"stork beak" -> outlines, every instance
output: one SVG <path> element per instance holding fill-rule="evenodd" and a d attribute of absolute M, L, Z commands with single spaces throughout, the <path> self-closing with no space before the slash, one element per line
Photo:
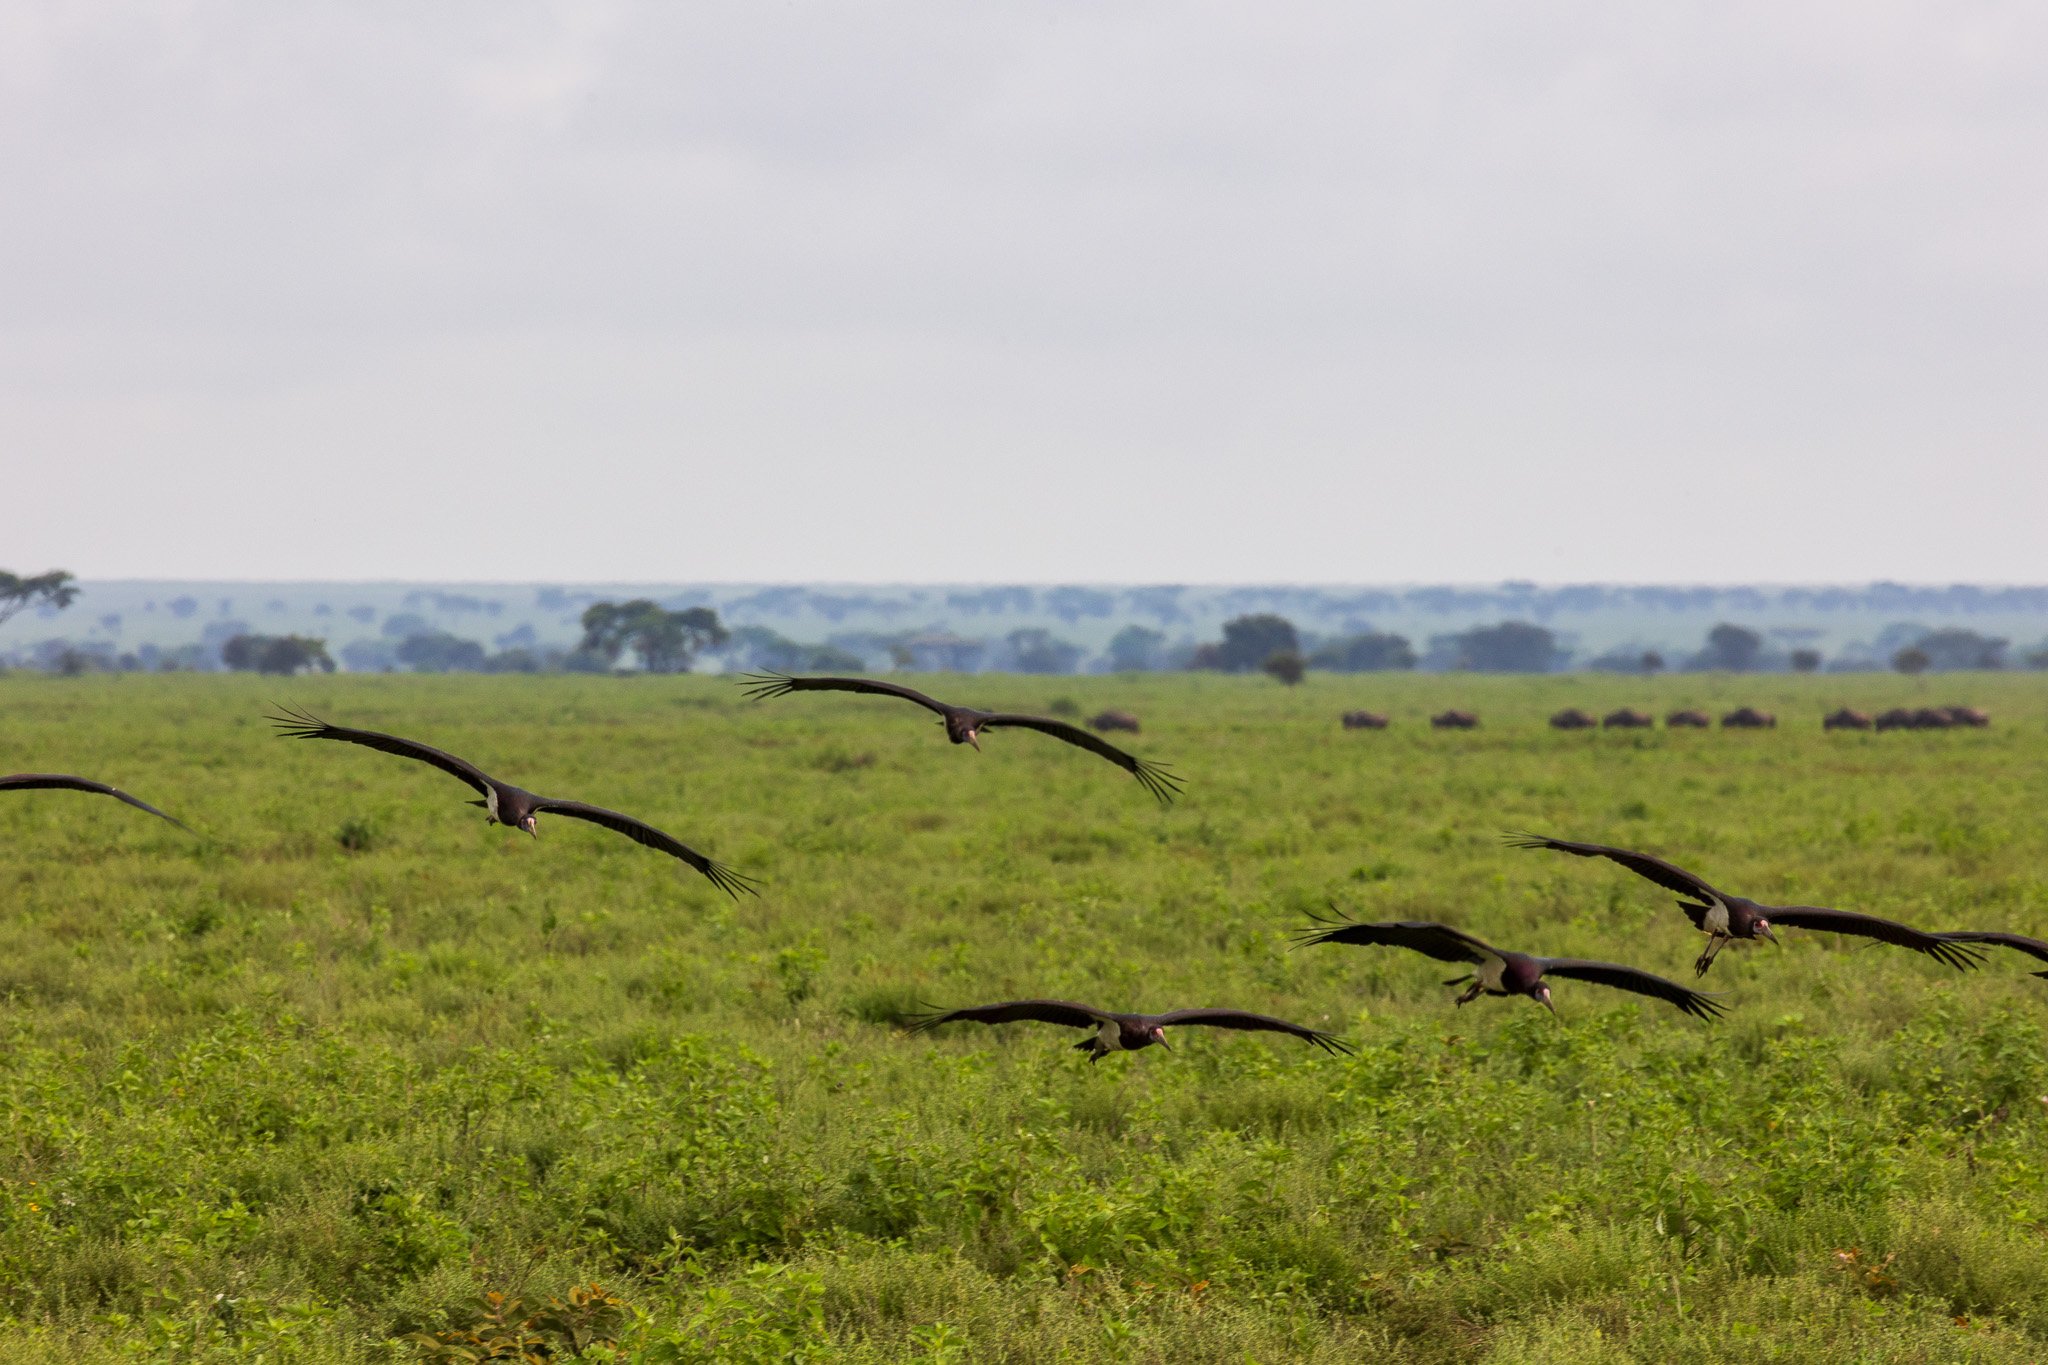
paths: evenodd
<path fill-rule="evenodd" d="M 1169 1051 L 1173 1050 L 1167 1040 L 1162 1029 L 1155 1031 L 1154 1038 L 1157 1043 L 1164 1048 Z"/>
<path fill-rule="evenodd" d="M 969 730 L 966 734 L 966 738 L 969 743 L 979 751 L 978 732 Z"/>
<path fill-rule="evenodd" d="M 1556 1010 L 1549 991 L 1545 990 L 1538 998 L 1541 1002 L 1551 1013 L 1555 1022 L 1561 1023 L 1561 1019 Z"/>
<path fill-rule="evenodd" d="M 1776 937 L 1774 931 L 1767 920 L 1759 920 L 1756 924 L 1757 931 L 1775 946 L 1783 947 Z"/>

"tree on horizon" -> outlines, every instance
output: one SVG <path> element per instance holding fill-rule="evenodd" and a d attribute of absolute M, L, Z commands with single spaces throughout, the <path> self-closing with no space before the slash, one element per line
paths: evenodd
<path fill-rule="evenodd" d="M 24 577 L 5 571 L 0 571 L 0 627 L 16 615 L 32 606 L 45 606 L 60 610 L 68 607 L 80 592 L 72 573 L 61 570 L 52 570 L 40 575 Z"/>

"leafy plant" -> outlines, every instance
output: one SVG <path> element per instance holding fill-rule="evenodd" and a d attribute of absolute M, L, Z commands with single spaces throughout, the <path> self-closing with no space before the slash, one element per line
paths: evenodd
<path fill-rule="evenodd" d="M 530 1306 L 522 1297 L 491 1290 L 476 1299 L 471 1321 L 437 1331 L 410 1334 L 405 1340 L 417 1348 L 421 1360 L 439 1362 L 513 1361 L 526 1365 L 544 1365 L 556 1359 L 577 1357 L 592 1348 L 614 1345 L 629 1308 L 623 1300 L 596 1283 L 572 1287 L 565 1298 L 549 1298 L 542 1306 Z"/>

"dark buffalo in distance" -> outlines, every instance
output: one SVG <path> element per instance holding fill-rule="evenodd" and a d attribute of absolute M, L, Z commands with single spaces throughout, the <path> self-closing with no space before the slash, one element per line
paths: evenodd
<path fill-rule="evenodd" d="M 1344 729 L 1365 729 L 1380 730 L 1388 727 L 1388 717 L 1382 714 L 1363 710 L 1355 710 L 1342 713 L 1341 722 Z"/>
<path fill-rule="evenodd" d="M 1429 718 L 1432 727 L 1440 729 L 1470 729 L 1477 728 L 1480 722 L 1476 713 L 1454 709 L 1450 709 Z"/>
<path fill-rule="evenodd" d="M 1654 716 L 1630 707 L 1624 707 L 1603 717 L 1601 723 L 1604 728 L 1652 728 L 1655 724 Z"/>
<path fill-rule="evenodd" d="M 1990 726 L 1990 719 L 1987 713 L 1978 708 L 1966 706 L 1951 705 L 1940 709 L 1946 711 L 1955 725 L 1970 728 L 1982 728 Z"/>
<path fill-rule="evenodd" d="M 1896 729 L 1948 729 L 1959 725 L 1988 724 L 1988 717 L 1978 722 L 1958 719 L 1957 712 L 1966 708 L 1937 707 L 1903 708 L 1890 708 L 1876 718 L 1874 728 L 1881 731 Z"/>
<path fill-rule="evenodd" d="M 1099 732 L 1117 732 L 1140 733 L 1141 727 L 1138 718 L 1128 712 L 1111 709 L 1102 712 L 1089 719 L 1088 723 L 1090 727 Z"/>
<path fill-rule="evenodd" d="M 1574 707 L 1557 712 L 1550 717 L 1548 723 L 1553 728 L 1561 730 L 1578 730 L 1595 728 L 1599 722 L 1590 714 L 1578 708 Z"/>
<path fill-rule="evenodd" d="M 1709 728 L 1712 724 L 1711 717 L 1704 712 L 1696 709 L 1681 709 L 1668 714 L 1665 721 L 1667 728 Z"/>
<path fill-rule="evenodd" d="M 1848 729 L 1857 730 L 1869 730 L 1873 728 L 1873 718 L 1867 714 L 1846 707 L 1842 707 L 1824 717 L 1823 726 L 1824 730 Z"/>
<path fill-rule="evenodd" d="M 1775 728 L 1777 722 L 1774 714 L 1761 711 L 1749 706 L 1744 706 L 1722 716 L 1721 722 L 1722 728 L 1754 729 Z"/>

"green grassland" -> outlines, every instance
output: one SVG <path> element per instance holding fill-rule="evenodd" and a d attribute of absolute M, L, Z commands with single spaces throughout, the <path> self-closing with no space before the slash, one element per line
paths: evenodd
<path fill-rule="evenodd" d="M 1610 865 L 1502 848 L 1506 827 L 1640 844 L 1759 898 L 1860 908 L 1936 927 L 2048 930 L 2048 691 L 2028 677 L 1547 679 L 1179 677 L 938 679 L 940 692 L 992 706 L 1125 705 L 1145 718 L 1140 752 L 1174 762 L 1189 792 L 1164 812 L 1110 765 L 1033 734 L 995 733 L 976 755 L 897 702 L 815 695 L 751 704 L 713 678 L 49 678 L 0 677 L 6 768 L 78 771 L 116 782 L 189 821 L 198 838 L 108 801 L 54 792 L 0 798 L 0 1357 L 9 1360 L 461 1360 L 528 1336 L 561 1357 L 671 1361 L 2038 1361 L 2048 1353 L 2048 986 L 2010 952 L 1965 976 L 1903 951 L 1788 931 L 1783 949 L 1730 949 L 1708 979 L 1732 1010 L 1714 1026 L 1588 983 L 1558 983 L 1559 1023 L 1524 999 L 1452 1007 L 1443 964 L 1388 950 L 1287 947 L 1309 911 L 1451 920 L 1513 948 L 1618 959 L 1685 979 L 1700 941 L 1664 893 Z M 455 781 L 367 749 L 275 740 L 261 716 L 272 699 L 449 747 L 515 783 L 635 811 L 765 882 L 762 898 L 735 904 L 675 863 L 598 829 L 544 816 L 538 841 L 485 825 Z M 918 1001 L 955 1004 L 1054 994 L 1140 1010 L 1227 1003 L 1338 1030 L 1360 1053 L 1334 1058 L 1285 1038 L 1182 1029 L 1174 1047 L 1087 1064 L 1068 1032 L 1034 1025 L 905 1036 L 890 1021 Z M 1775 733 L 1558 733 L 1541 724 L 1555 707 L 1748 703 L 1781 713 Z M 1823 735 L 1823 709 L 1951 701 L 1989 708 L 1988 731 Z M 1439 735 L 1422 718 L 1449 703 L 1480 710 L 1485 729 Z M 1335 716 L 1351 705 L 1388 709 L 1394 729 L 1345 734 Z"/>

